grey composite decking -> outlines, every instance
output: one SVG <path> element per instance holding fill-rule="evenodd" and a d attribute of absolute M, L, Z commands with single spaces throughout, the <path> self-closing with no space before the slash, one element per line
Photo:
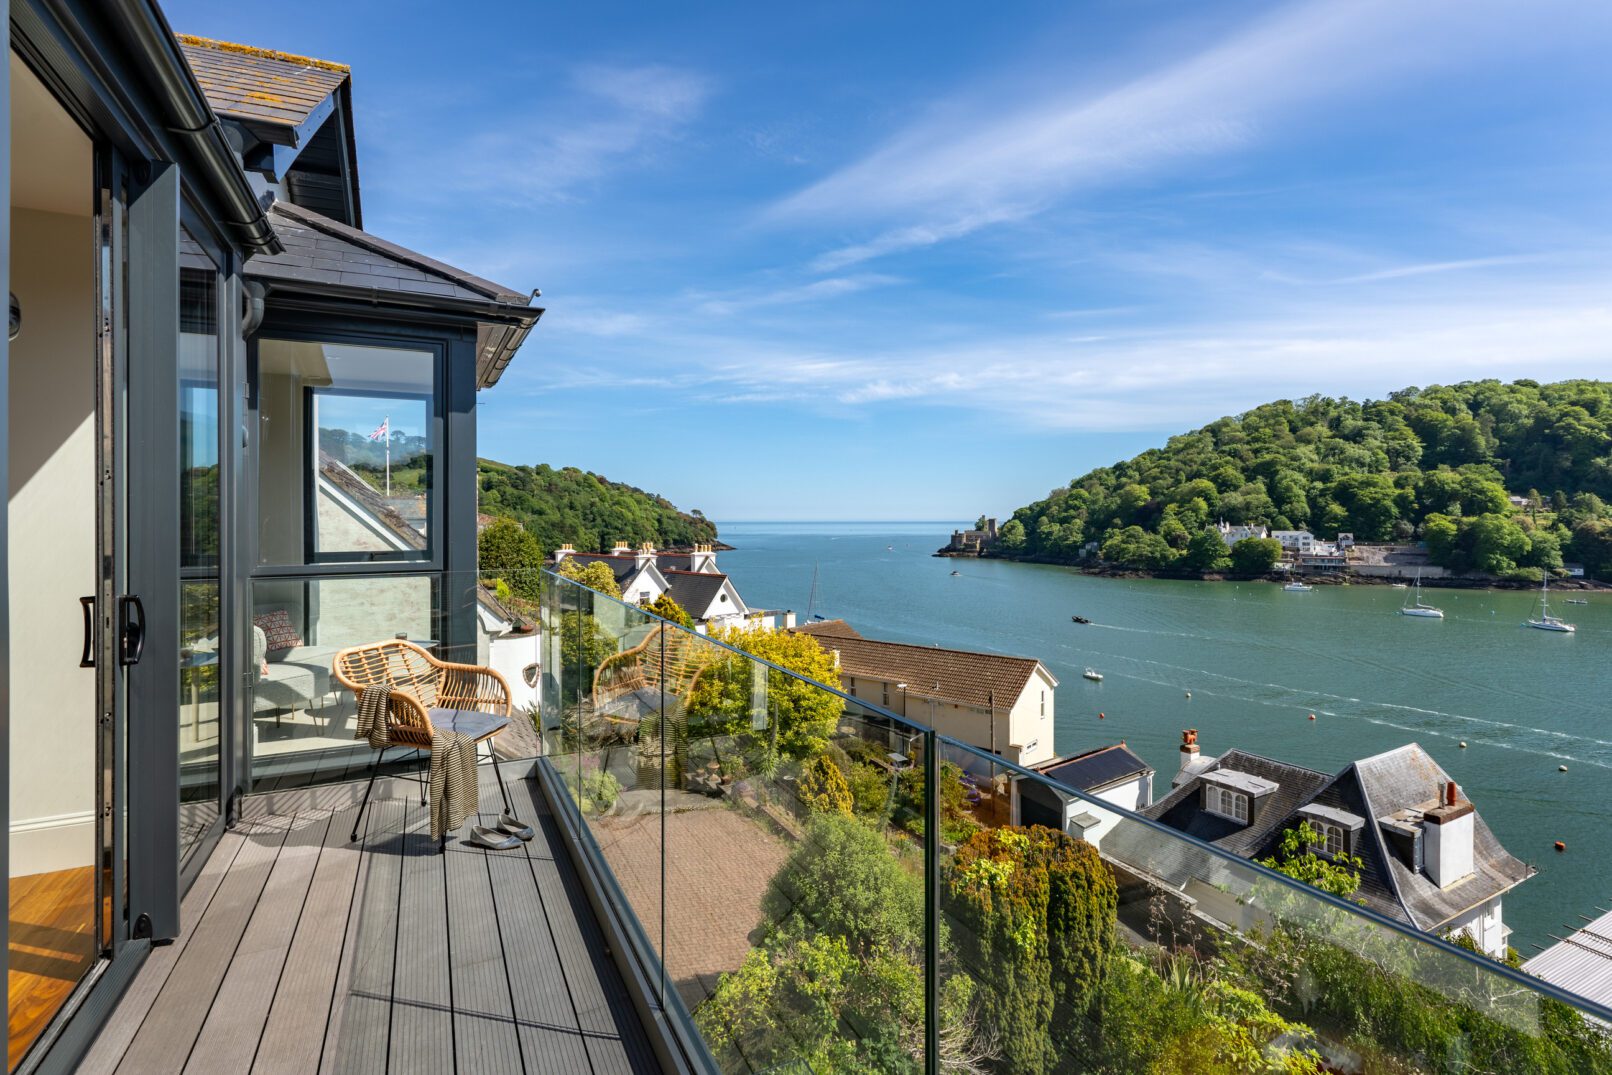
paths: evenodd
<path fill-rule="evenodd" d="M 280 815 L 252 799 L 240 824 L 223 836 L 183 901 L 183 932 L 171 946 L 154 949 L 78 1070 L 101 1075 L 158 1075 L 164 1073 L 458 1072 L 633 1075 L 661 1070 L 539 789 L 527 778 L 508 781 L 516 810 L 537 827 L 537 837 L 518 851 L 486 852 L 453 840 L 440 856 L 429 836 L 429 817 L 407 782 L 392 783 L 392 797 L 371 802 L 358 842 L 348 840 L 356 810 L 348 796 Z M 495 819 L 501 804 L 493 774 L 481 772 L 483 818 Z"/>

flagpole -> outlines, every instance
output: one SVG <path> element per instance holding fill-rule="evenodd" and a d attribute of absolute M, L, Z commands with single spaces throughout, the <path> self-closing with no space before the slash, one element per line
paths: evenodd
<path fill-rule="evenodd" d="M 390 440 L 391 432 L 388 414 L 382 423 L 385 429 L 385 497 L 390 498 Z"/>

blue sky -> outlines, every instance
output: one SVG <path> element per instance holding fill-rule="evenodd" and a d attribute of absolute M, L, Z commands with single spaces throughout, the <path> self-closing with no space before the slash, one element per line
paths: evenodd
<path fill-rule="evenodd" d="M 351 63 L 367 227 L 516 288 L 541 287 L 548 313 L 498 388 L 482 395 L 481 453 L 507 461 L 584 466 L 724 519 L 961 519 L 1007 512 L 1081 473 L 1273 397 L 1380 394 L 1403 386 L 1481 377 L 1607 376 L 1612 370 L 1612 63 L 1612 4 L 1360 0 L 1211 4 L 1139 0 L 1067 4 L 342 4 L 215 5 L 186 0 L 165 5 L 176 29 Z"/>

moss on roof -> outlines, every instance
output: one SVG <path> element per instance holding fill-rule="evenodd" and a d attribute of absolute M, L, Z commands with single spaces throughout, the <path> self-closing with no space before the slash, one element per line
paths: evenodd
<path fill-rule="evenodd" d="M 266 59 L 298 64 L 341 74 L 350 74 L 350 65 L 322 60 L 290 53 L 236 43 L 221 41 L 188 34 L 175 34 L 176 39 L 182 44 Z"/>

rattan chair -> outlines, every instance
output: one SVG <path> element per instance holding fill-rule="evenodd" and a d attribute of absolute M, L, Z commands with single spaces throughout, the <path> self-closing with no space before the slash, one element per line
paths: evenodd
<path fill-rule="evenodd" d="M 512 706 L 510 688 L 501 674 L 489 667 L 441 661 L 414 643 L 398 639 L 342 649 L 333 658 L 334 679 L 358 699 L 366 688 L 384 685 L 390 689 L 389 728 L 392 746 L 430 753 L 434 730 L 453 730 L 465 735 L 480 746 L 508 726 Z M 355 841 L 381 762 L 388 747 L 380 750 L 372 761 L 369 780 L 351 836 Z M 498 764 L 496 748 L 488 746 L 506 812 L 515 816 Z"/>

